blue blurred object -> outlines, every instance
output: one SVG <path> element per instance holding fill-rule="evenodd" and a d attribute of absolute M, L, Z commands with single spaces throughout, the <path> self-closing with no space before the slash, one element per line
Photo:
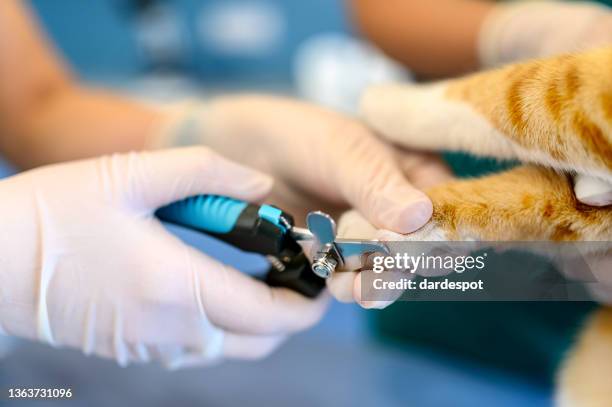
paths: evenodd
<path fill-rule="evenodd" d="M 343 0 L 312 0 L 308 1 L 292 0 L 279 1 L 259 0 L 213 0 L 205 1 L 191 0 L 189 5 L 192 12 L 189 24 L 192 28 L 191 37 L 195 39 L 195 48 L 193 64 L 194 70 L 203 77 L 224 80 L 245 76 L 289 80 L 291 71 L 291 64 L 296 48 L 307 38 L 324 31 L 344 31 L 348 28 L 344 15 Z M 232 53 L 217 44 L 216 48 L 210 40 L 206 24 L 212 22 L 211 17 L 231 19 L 231 13 L 237 13 L 240 8 L 244 8 L 243 20 L 247 23 L 261 21 L 267 24 L 259 29 L 265 32 L 259 47 L 253 47 L 250 53 Z M 253 35 L 258 31 L 244 33 Z"/>
<path fill-rule="evenodd" d="M 86 77 L 107 77 L 128 76 L 141 72 L 144 62 L 139 53 L 133 28 L 129 24 L 127 19 L 123 18 L 116 1 L 102 0 L 93 0 L 89 1 L 73 0 L 52 1 L 44 0 L 30 0 L 45 28 L 57 46 L 78 72 Z"/>
<path fill-rule="evenodd" d="M 342 0 L 311 0 L 307 2 L 296 0 L 275 1 L 262 0 L 92 0 L 85 2 L 77 0 L 64 0 L 60 2 L 32 0 L 33 5 L 47 31 L 77 71 L 86 78 L 108 78 L 127 77 L 140 73 L 165 69 L 188 73 L 204 81 L 234 81 L 243 79 L 267 81 L 289 81 L 291 76 L 291 63 L 296 49 L 305 39 L 318 33 L 330 31 L 343 32 L 347 30 Z"/>
<path fill-rule="evenodd" d="M 0 179 L 7 177 L 16 173 L 16 169 L 8 162 L 0 156 Z"/>

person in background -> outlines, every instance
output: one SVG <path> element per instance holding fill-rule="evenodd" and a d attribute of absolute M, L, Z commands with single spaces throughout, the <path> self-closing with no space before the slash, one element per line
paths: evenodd
<path fill-rule="evenodd" d="M 133 362 L 159 361 L 171 367 L 204 364 L 222 358 L 258 358 L 270 353 L 288 336 L 316 324 L 326 308 L 328 293 L 313 301 L 286 289 L 269 287 L 196 251 L 168 233 L 152 215 L 157 207 L 198 194 L 219 194 L 250 201 L 266 200 L 293 213 L 299 221 L 309 209 L 322 209 L 334 213 L 355 206 L 375 225 L 403 233 L 414 231 L 429 219 L 432 209 L 430 200 L 412 185 L 448 176 L 446 168 L 435 157 L 393 152 L 359 122 L 322 109 L 287 99 L 252 95 L 228 97 L 170 109 L 158 109 L 79 83 L 42 34 L 21 0 L 0 1 L 0 152 L 24 172 L 0 182 L 0 333 L 81 349 L 84 353 L 113 358 L 123 365 Z M 405 163 L 427 170 L 404 174 Z M 201 146 L 180 149 L 160 150 L 188 143 Z M 381 305 L 362 303 L 369 308 Z"/>
<path fill-rule="evenodd" d="M 401 62 L 422 78 L 437 78 L 462 74 L 531 58 L 544 57 L 609 44 L 612 40 L 612 12 L 605 5 L 589 2 L 545 1 L 519 1 L 497 2 L 485 0 L 437 0 L 433 2 L 422 2 L 415 0 L 388 0 L 384 5 L 374 0 L 352 0 L 350 11 L 358 30 L 390 56 Z"/>
<path fill-rule="evenodd" d="M 588 2 L 535 1 L 497 2 L 482 0 L 441 0 L 425 2 L 418 0 L 353 0 L 347 3 L 358 31 L 390 56 L 405 65 L 421 79 L 444 78 L 517 61 L 612 44 L 612 10 L 605 5 Z M 402 302 L 374 315 L 373 323 L 381 338 L 415 343 L 508 369 L 546 383 L 551 382 L 562 358 L 584 318 L 595 305 L 588 303 L 452 303 Z M 444 154 L 448 162 L 458 176 L 476 176 L 501 168 L 497 162 L 456 154 Z M 402 114 L 402 104 L 391 95 L 386 96 L 377 91 L 380 101 L 377 112 L 387 118 Z M 542 273 L 553 272 L 548 265 L 542 263 Z M 600 267 L 611 267 L 608 261 L 600 263 Z M 609 185 L 602 195 L 610 197 Z M 368 121 L 367 112 L 361 112 Z"/>

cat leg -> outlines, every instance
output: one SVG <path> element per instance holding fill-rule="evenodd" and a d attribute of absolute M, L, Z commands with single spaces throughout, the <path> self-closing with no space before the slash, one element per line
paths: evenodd
<path fill-rule="evenodd" d="M 447 95 L 448 90 L 453 81 L 445 81 L 436 83 L 420 85 L 380 85 L 369 88 L 362 98 L 360 108 L 361 114 L 366 123 L 382 136 L 395 144 L 410 148 L 432 151 L 465 151 L 480 156 L 492 156 L 507 159 L 516 159 L 515 145 L 485 117 L 478 113 L 470 104 L 463 101 L 450 99 Z"/>
<path fill-rule="evenodd" d="M 612 56 L 612 47 L 579 54 L 561 56 L 512 65 L 499 69 L 477 73 L 466 77 L 427 85 L 385 85 L 373 87 L 362 98 L 361 111 L 364 120 L 384 137 L 397 144 L 407 147 L 435 150 L 465 151 L 478 155 L 517 159 L 567 171 L 574 171 L 612 182 Z"/>
<path fill-rule="evenodd" d="M 373 229 L 353 211 L 341 218 L 339 226 L 343 230 L 351 230 L 348 224 L 355 223 L 357 230 L 363 229 L 363 235 L 369 238 L 422 241 L 466 240 L 489 241 L 612 241 L 612 206 L 596 208 L 581 204 L 575 199 L 571 182 L 567 176 L 546 168 L 531 166 L 521 166 L 508 171 L 480 178 L 451 181 L 426 190 L 426 194 L 432 199 L 434 209 L 432 219 L 422 228 L 411 234 L 401 235 Z"/>
<path fill-rule="evenodd" d="M 586 324 L 579 337 L 577 342 L 565 361 L 557 381 L 556 404 L 560 407 L 608 407 L 612 405 L 612 308 L 606 307 L 595 312 Z"/>
<path fill-rule="evenodd" d="M 476 179 L 458 180 L 426 190 L 434 205 L 434 213 L 431 221 L 452 240 L 517 241 L 545 240 L 560 241 L 606 241 L 612 239 L 612 207 L 594 208 L 579 203 L 574 196 L 571 183 L 567 176 L 542 167 L 522 166 L 508 171 Z"/>

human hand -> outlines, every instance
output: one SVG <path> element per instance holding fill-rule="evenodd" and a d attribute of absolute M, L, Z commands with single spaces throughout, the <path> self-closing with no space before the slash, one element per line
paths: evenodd
<path fill-rule="evenodd" d="M 0 237 L 0 332 L 7 334 L 80 349 L 85 353 L 114 358 L 123 365 L 133 362 L 159 361 L 172 368 L 209 362 L 223 357 L 248 359 L 264 356 L 278 346 L 288 334 L 310 327 L 320 319 L 328 299 L 324 293 L 315 302 L 287 289 L 272 288 L 210 258 L 171 235 L 153 215 L 156 208 L 186 197 L 199 194 L 220 194 L 251 201 L 264 199 L 273 184 L 269 177 L 220 157 L 203 146 L 150 153 L 132 153 L 45 167 L 23 173 L 0 182 L 2 221 Z"/>
<path fill-rule="evenodd" d="M 600 4 L 592 2 L 536 1 L 520 1 L 496 5 L 482 24 L 478 40 L 478 51 L 481 67 L 489 68 L 526 59 L 552 56 L 558 54 L 577 51 L 612 44 L 612 9 Z"/>
<path fill-rule="evenodd" d="M 413 232 L 428 221 L 432 211 L 431 202 L 419 189 L 447 178 L 450 172 L 437 156 L 393 149 L 379 140 L 360 123 L 329 111 L 287 99 L 256 96 L 242 96 L 223 98 L 188 108 L 188 112 L 180 111 L 169 122 L 168 128 L 160 134 L 159 146 L 200 143 L 209 146 L 228 157 L 275 176 L 275 188 L 267 200 L 294 215 L 298 224 L 303 222 L 308 211 L 321 209 L 335 216 L 354 206 L 371 223 L 377 227 L 403 233 Z M 357 279 L 346 277 L 353 274 L 338 273 L 343 279 L 331 278 L 331 292 L 342 301 L 351 301 Z M 187 126 L 190 131 L 182 131 L 179 126 Z M 352 238 L 361 237 L 345 235 Z"/>
<path fill-rule="evenodd" d="M 231 159 L 270 174 L 275 178 L 275 188 L 268 200 L 295 215 L 298 224 L 303 222 L 308 210 L 323 209 L 334 214 L 340 213 L 350 207 L 356 207 L 372 224 L 400 232 L 410 232 L 422 226 L 431 216 L 431 201 L 404 178 L 399 163 L 402 159 L 358 122 L 324 109 L 285 98 L 246 95 L 221 98 L 191 106 L 179 114 L 178 120 L 170 119 L 172 130 L 163 131 L 156 146 L 203 144 Z M 189 127 L 187 132 L 177 128 L 176 120 L 182 128 Z"/>

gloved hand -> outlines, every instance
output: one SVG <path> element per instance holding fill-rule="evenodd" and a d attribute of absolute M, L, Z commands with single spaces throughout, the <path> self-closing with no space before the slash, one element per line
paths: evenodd
<path fill-rule="evenodd" d="M 289 334 L 311 326 L 321 317 L 327 302 L 325 294 L 314 302 L 287 289 L 272 288 L 210 258 L 171 235 L 153 215 L 155 208 L 195 194 L 220 194 L 251 201 L 264 198 L 273 184 L 269 177 L 226 160 L 202 147 L 159 152 L 118 155 L 45 167 L 26 172 L 0 182 L 2 220 L 0 226 L 0 333 L 38 340 L 54 345 L 78 348 L 87 353 L 116 359 L 121 364 L 157 360 L 171 367 L 203 363 L 221 358 L 255 358 L 269 353 Z"/>
<path fill-rule="evenodd" d="M 267 201 L 276 205 L 293 214 L 297 223 L 303 223 L 307 212 L 311 210 L 323 210 L 335 216 L 350 207 L 356 207 L 367 220 L 378 227 L 404 233 L 412 232 L 428 221 L 432 211 L 430 199 L 410 183 L 424 179 L 435 180 L 448 174 L 446 167 L 434 156 L 392 150 L 358 122 L 326 110 L 288 99 L 259 96 L 234 96 L 178 107 L 173 113 L 169 113 L 167 123 L 160 131 L 154 143 L 158 148 L 176 145 L 201 144 L 206 145 L 230 158 L 273 175 L 275 179 L 275 188 Z M 352 281 L 347 281 L 347 291 L 352 292 Z M 342 300 L 352 300 L 349 296 L 342 295 Z"/>
<path fill-rule="evenodd" d="M 504 64 L 537 57 L 546 57 L 562 53 L 584 50 L 590 48 L 612 44 L 612 10 L 606 6 L 591 2 L 537 1 L 515 1 L 497 5 L 485 20 L 480 31 L 478 41 L 478 54 L 482 68 L 489 68 Z"/>

